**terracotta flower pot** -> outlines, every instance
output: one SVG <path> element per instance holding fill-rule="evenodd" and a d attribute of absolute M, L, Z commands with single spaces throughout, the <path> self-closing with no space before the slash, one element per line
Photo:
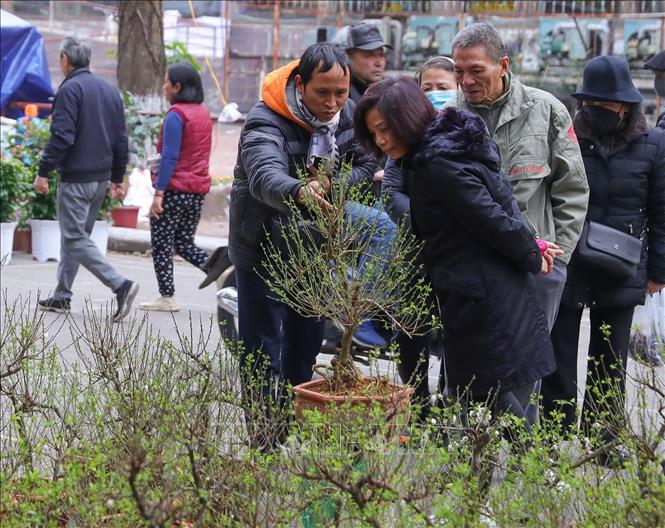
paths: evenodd
<path fill-rule="evenodd" d="M 111 217 L 113 221 L 113 225 L 116 227 L 136 228 L 138 216 L 139 208 L 138 206 L 122 206 L 111 211 Z"/>
<path fill-rule="evenodd" d="M 327 381 L 323 378 L 298 385 L 293 388 L 296 395 L 295 402 L 295 418 L 302 419 L 304 410 L 318 410 L 324 413 L 331 406 L 339 405 L 350 402 L 354 405 L 369 405 L 377 402 L 386 413 L 389 422 L 393 422 L 397 416 L 405 416 L 405 421 L 408 422 L 408 415 L 406 415 L 415 388 L 394 384 L 388 384 L 385 391 L 381 395 L 369 396 L 364 394 L 350 395 L 334 395 L 320 392 L 327 386 Z"/>
<path fill-rule="evenodd" d="M 28 227 L 28 229 L 16 229 L 14 232 L 14 251 L 22 251 L 29 254 L 32 250 L 31 237 L 31 231 Z"/>

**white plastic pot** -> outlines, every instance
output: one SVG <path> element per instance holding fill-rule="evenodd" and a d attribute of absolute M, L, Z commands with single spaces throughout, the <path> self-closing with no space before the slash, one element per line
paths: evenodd
<path fill-rule="evenodd" d="M 16 226 L 16 222 L 2 222 L 0 225 L 0 262 L 4 265 L 10 264 L 13 251 L 13 243 L 14 233 Z"/>
<path fill-rule="evenodd" d="M 103 220 L 97 220 L 94 225 L 90 237 L 97 247 L 102 254 L 105 255 L 107 251 L 110 228 L 110 222 Z"/>
<path fill-rule="evenodd" d="M 32 219 L 27 221 L 30 224 L 32 233 L 32 254 L 34 259 L 41 262 L 49 260 L 60 260 L 60 230 L 58 220 L 36 220 Z"/>

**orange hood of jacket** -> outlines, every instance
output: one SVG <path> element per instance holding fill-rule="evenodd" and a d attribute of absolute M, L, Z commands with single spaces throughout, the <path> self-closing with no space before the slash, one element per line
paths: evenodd
<path fill-rule="evenodd" d="M 266 106 L 280 115 L 296 123 L 311 133 L 312 127 L 294 116 L 289 107 L 287 102 L 286 93 L 287 84 L 290 77 L 299 64 L 299 60 L 295 60 L 286 65 L 270 72 L 264 79 L 262 87 L 262 99 Z"/>

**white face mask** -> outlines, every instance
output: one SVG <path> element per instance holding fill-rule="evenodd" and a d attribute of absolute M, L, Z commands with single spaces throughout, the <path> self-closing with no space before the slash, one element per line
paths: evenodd
<path fill-rule="evenodd" d="M 456 90 L 436 90 L 434 91 L 426 92 L 425 94 L 432 104 L 436 111 L 440 109 L 449 101 L 456 95 Z"/>

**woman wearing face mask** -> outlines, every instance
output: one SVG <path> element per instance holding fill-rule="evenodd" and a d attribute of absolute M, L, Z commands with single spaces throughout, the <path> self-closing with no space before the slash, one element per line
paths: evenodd
<path fill-rule="evenodd" d="M 646 62 L 643 68 L 653 70 L 655 74 L 654 85 L 654 89 L 657 95 L 660 97 L 661 101 L 665 101 L 665 51 L 661 51 Z M 665 130 L 665 110 L 657 118 L 657 126 Z"/>
<path fill-rule="evenodd" d="M 435 56 L 427 60 L 423 65 L 417 76 L 417 81 L 421 88 L 436 110 L 439 110 L 456 94 L 457 86 L 454 75 L 454 63 L 452 59 L 444 56 Z"/>
<path fill-rule="evenodd" d="M 625 377 L 630 329 L 635 306 L 644 302 L 645 296 L 659 292 L 665 285 L 665 135 L 661 130 L 649 129 L 640 104 L 642 97 L 631 80 L 628 63 L 623 59 L 610 56 L 600 56 L 589 61 L 584 69 L 582 87 L 572 95 L 581 104 L 573 122 L 582 153 L 590 190 L 587 220 L 606 225 L 642 240 L 641 258 L 636 276 L 618 279 L 608 268 L 592 269 L 583 263 L 577 248 L 572 257 L 557 319 L 551 334 L 558 370 L 543 380 L 542 389 L 545 411 L 561 410 L 565 416 L 565 425 L 574 426 L 576 417 L 577 373 L 577 357 L 580 322 L 584 307 L 590 307 L 591 334 L 588 352 L 589 369 L 582 413 L 582 429 L 589 435 L 602 424 L 594 424 L 603 411 L 616 418 L 618 426 L 624 409 Z M 624 454 L 620 449 L 599 456 L 599 463 L 606 465 L 620 463 Z M 595 440 L 601 442 L 611 442 L 616 436 L 616 430 L 603 424 Z M 610 325 L 609 344 L 601 329 L 601 325 Z M 608 392 L 606 380 L 612 383 L 614 392 Z M 560 399 L 571 403 L 563 406 L 556 404 Z"/>
<path fill-rule="evenodd" d="M 399 164 L 408 184 L 414 232 L 424 241 L 423 257 L 428 276 L 441 306 L 449 392 L 451 396 L 483 402 L 489 397 L 497 412 L 508 412 L 523 418 L 530 425 L 526 410 L 536 382 L 555 368 L 546 318 L 531 274 L 551 272 L 554 256 L 561 251 L 551 243 L 541 250 L 523 221 L 507 179 L 501 172 L 498 148 L 489 136 L 482 120 L 469 112 L 449 108 L 437 114 L 414 80 L 402 77 L 385 80 L 369 88 L 359 103 L 354 116 L 355 137 L 365 149 L 377 155 L 384 153 Z"/>

